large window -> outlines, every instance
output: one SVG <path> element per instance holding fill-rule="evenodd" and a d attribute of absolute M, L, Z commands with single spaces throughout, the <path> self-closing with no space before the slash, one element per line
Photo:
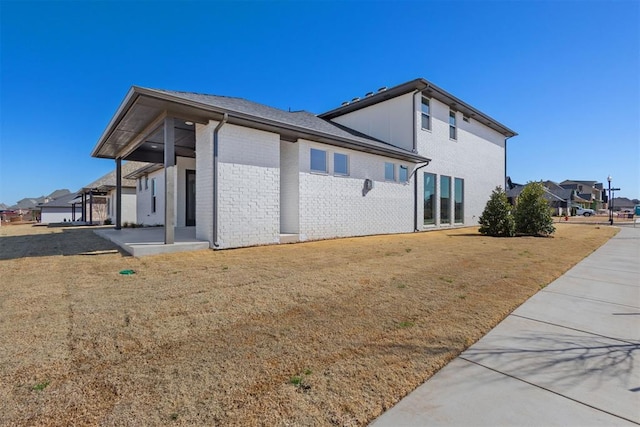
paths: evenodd
<path fill-rule="evenodd" d="M 430 130 L 431 129 L 430 120 L 430 102 L 428 98 L 422 97 L 421 116 L 421 125 L 422 129 Z"/>
<path fill-rule="evenodd" d="M 450 223 L 451 221 L 450 203 L 451 187 L 451 177 L 447 176 L 441 176 L 440 181 L 440 219 L 441 223 Z"/>
<path fill-rule="evenodd" d="M 464 223 L 464 180 L 460 178 L 455 178 L 454 183 L 454 219 L 455 223 Z"/>
<path fill-rule="evenodd" d="M 151 182 L 151 212 L 154 213 L 156 212 L 157 203 L 156 190 L 156 179 L 152 177 Z"/>
<path fill-rule="evenodd" d="M 385 162 L 385 180 L 390 181 L 394 181 L 395 179 L 395 163 Z"/>
<path fill-rule="evenodd" d="M 450 125 L 449 129 L 449 133 L 450 139 L 456 140 L 457 138 L 456 118 L 456 114 L 454 111 L 450 111 L 449 116 L 449 125 Z"/>
<path fill-rule="evenodd" d="M 310 151 L 310 167 L 311 171 L 316 172 L 327 173 L 327 162 L 326 151 L 312 148 Z"/>
<path fill-rule="evenodd" d="M 436 175 L 429 173 L 424 173 L 424 197 L 423 201 L 424 205 L 424 225 L 430 225 L 435 223 L 435 187 Z"/>
<path fill-rule="evenodd" d="M 408 167 L 403 165 L 400 165 L 399 170 L 399 182 L 407 182 L 408 180 Z"/>
<path fill-rule="evenodd" d="M 339 153 L 334 153 L 334 174 L 337 175 L 345 175 L 345 176 L 349 174 L 348 161 L 348 155 Z"/>

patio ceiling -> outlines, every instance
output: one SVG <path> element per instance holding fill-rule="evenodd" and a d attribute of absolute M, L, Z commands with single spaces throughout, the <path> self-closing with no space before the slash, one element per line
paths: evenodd
<path fill-rule="evenodd" d="M 188 157 L 195 157 L 195 123 L 207 123 L 210 117 L 204 117 L 202 113 L 195 108 L 147 96 L 138 89 L 134 87 L 129 92 L 122 105 L 116 113 L 93 151 L 92 156 L 102 158 L 119 158 L 146 162 L 163 163 L 164 141 L 164 117 L 174 117 L 175 141 L 175 151 L 177 156 Z"/>

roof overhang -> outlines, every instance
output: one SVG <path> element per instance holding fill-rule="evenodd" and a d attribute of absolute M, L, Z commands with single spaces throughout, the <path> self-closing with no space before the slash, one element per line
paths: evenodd
<path fill-rule="evenodd" d="M 286 141 L 296 142 L 299 138 L 381 155 L 416 163 L 429 161 L 429 159 L 412 152 L 391 145 L 385 146 L 381 144 L 373 145 L 353 139 L 341 137 L 236 111 L 232 111 L 176 96 L 169 93 L 133 86 L 129 91 L 91 153 L 93 157 L 114 159 L 118 158 L 158 163 L 162 162 L 162 152 L 150 152 L 144 147 L 163 144 L 162 128 L 165 116 L 180 119 L 181 123 L 188 122 L 206 124 L 210 120 L 221 121 L 224 115 L 228 116 L 227 123 L 277 133 Z M 180 156 L 179 147 L 189 148 L 189 144 L 193 144 L 195 136 L 194 129 L 176 127 L 176 154 Z"/>
<path fill-rule="evenodd" d="M 124 176 L 123 178 L 128 179 L 137 179 L 151 173 L 159 170 L 163 168 L 163 164 L 159 164 L 150 164 L 140 168 Z"/>
<path fill-rule="evenodd" d="M 381 90 L 370 96 L 352 102 L 319 115 L 319 117 L 329 120 L 372 105 L 415 91 L 421 91 L 425 96 L 434 98 L 449 106 L 453 110 L 458 111 L 469 117 L 509 138 L 517 135 L 517 133 L 503 125 L 496 120 L 485 114 L 451 94 L 425 79 L 419 78 L 385 90 Z"/>

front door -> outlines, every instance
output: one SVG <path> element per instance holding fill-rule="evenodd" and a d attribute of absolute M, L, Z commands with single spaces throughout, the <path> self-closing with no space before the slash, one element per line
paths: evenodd
<path fill-rule="evenodd" d="M 185 214 L 186 222 L 185 226 L 195 226 L 196 222 L 196 179 L 195 170 L 186 170 L 186 216 Z"/>

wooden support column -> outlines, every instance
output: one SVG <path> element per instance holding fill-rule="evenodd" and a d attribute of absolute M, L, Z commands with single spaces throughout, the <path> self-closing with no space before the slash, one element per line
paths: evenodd
<path fill-rule="evenodd" d="M 176 173 L 175 158 L 175 129 L 174 118 L 167 116 L 164 120 L 164 167 L 165 189 L 165 218 L 164 225 L 165 237 L 164 244 L 173 244 L 175 241 L 175 180 Z"/>
<path fill-rule="evenodd" d="M 116 220 L 115 229 L 120 231 L 122 220 L 122 179 L 121 158 L 118 158 L 115 160 L 116 164 Z"/>

